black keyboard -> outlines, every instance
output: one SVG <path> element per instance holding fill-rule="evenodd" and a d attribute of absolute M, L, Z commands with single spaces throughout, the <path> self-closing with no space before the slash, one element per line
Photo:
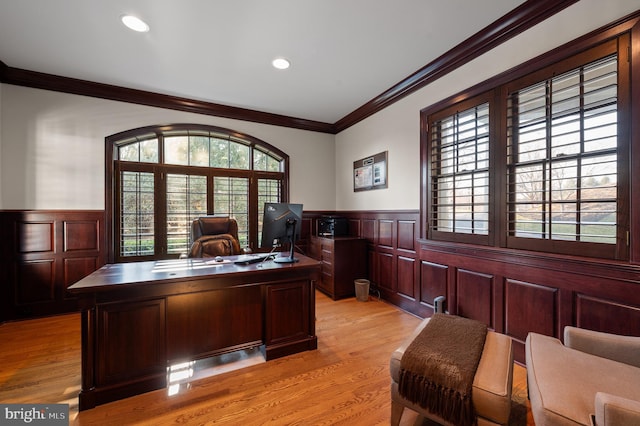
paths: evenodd
<path fill-rule="evenodd" d="M 234 264 L 241 265 L 247 265 L 261 262 L 268 258 L 272 258 L 275 256 L 272 254 L 266 254 L 262 255 L 246 255 L 241 257 L 234 261 Z"/>

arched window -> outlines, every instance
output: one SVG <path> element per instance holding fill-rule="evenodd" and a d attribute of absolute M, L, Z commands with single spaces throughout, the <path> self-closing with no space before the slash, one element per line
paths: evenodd
<path fill-rule="evenodd" d="M 176 125 L 140 128 L 106 137 L 106 201 L 109 261 L 114 262 L 172 258 L 188 251 L 191 244 L 190 226 L 193 219 L 206 215 L 221 215 L 234 217 L 238 222 L 240 246 L 256 249 L 260 243 L 262 209 L 265 202 L 288 201 L 288 155 L 263 141 L 228 129 L 200 125 L 180 124 Z"/>

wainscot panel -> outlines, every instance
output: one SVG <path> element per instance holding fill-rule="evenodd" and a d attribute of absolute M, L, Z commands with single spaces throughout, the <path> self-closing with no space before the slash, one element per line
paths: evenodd
<path fill-rule="evenodd" d="M 397 284 L 399 293 L 404 296 L 414 301 L 417 299 L 418 295 L 416 292 L 417 289 L 415 285 L 416 281 L 416 259 L 403 256 L 397 256 L 398 271 Z"/>
<path fill-rule="evenodd" d="M 491 275 L 463 269 L 457 267 L 454 281 L 456 290 L 456 296 L 450 300 L 455 300 L 458 314 L 464 317 L 474 319 L 494 328 L 492 313 L 492 296 L 494 293 L 494 287 L 495 277 Z"/>
<path fill-rule="evenodd" d="M 102 266 L 106 260 L 103 246 L 105 229 L 103 211 L 33 211 L 29 210 L 17 211 L 0 211 L 0 322 L 70 312 L 78 310 L 77 301 L 67 290 L 70 285 Z"/>
<path fill-rule="evenodd" d="M 520 359 L 524 359 L 524 343 L 529 332 L 533 332 L 553 336 L 558 328 L 557 324 L 558 312 L 558 302 L 559 290 L 555 288 L 506 278 L 505 293 L 505 333 L 514 339 L 516 353 Z"/>
<path fill-rule="evenodd" d="M 420 282 L 420 291 L 421 301 L 424 303 L 431 303 L 436 297 L 443 296 L 447 297 L 449 293 L 449 270 L 448 266 L 424 261 L 421 261 Z"/>
<path fill-rule="evenodd" d="M 434 288 L 423 283 L 439 279 L 439 292 L 448 286 L 447 307 L 448 312 L 474 318 L 484 322 L 492 328 L 511 337 L 514 343 L 515 359 L 524 364 L 524 342 L 529 331 L 562 338 L 564 327 L 570 325 L 611 333 L 640 336 L 640 265 L 575 256 L 566 256 L 457 243 L 448 243 L 419 239 L 423 288 Z"/>

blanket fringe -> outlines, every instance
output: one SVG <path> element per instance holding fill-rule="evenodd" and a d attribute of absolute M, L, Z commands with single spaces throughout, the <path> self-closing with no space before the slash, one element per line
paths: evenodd
<path fill-rule="evenodd" d="M 453 424 L 463 426 L 472 426 L 477 425 L 477 419 L 470 394 L 464 395 L 456 391 L 437 384 L 420 375 L 414 374 L 406 370 L 401 370 L 399 384 L 401 385 L 400 394 L 413 403 L 418 405 L 432 413 L 436 414 L 445 420 Z"/>

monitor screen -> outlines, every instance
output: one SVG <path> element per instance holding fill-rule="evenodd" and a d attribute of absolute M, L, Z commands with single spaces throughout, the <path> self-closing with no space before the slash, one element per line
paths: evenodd
<path fill-rule="evenodd" d="M 302 204 L 282 203 L 265 203 L 262 230 L 261 246 L 268 248 L 283 244 L 290 243 L 290 252 L 288 258 L 276 258 L 275 262 L 294 262 L 298 260 L 294 258 L 294 242 L 299 238 L 301 233 L 302 215 L 303 208 Z"/>

